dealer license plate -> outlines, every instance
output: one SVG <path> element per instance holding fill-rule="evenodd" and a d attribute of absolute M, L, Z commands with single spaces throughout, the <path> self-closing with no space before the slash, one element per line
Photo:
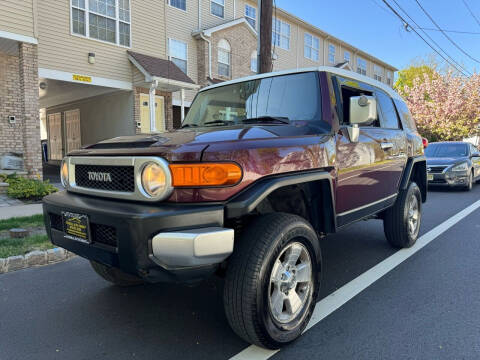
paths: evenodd
<path fill-rule="evenodd" d="M 89 229 L 89 223 L 87 215 L 68 212 L 62 212 L 63 224 L 64 229 L 65 237 L 78 241 L 88 243 L 90 242 Z"/>
<path fill-rule="evenodd" d="M 427 179 L 428 181 L 432 181 L 434 179 L 434 175 L 432 174 L 427 174 Z"/>

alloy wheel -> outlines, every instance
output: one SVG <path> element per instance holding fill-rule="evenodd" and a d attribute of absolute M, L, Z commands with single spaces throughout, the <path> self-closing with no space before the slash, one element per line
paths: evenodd
<path fill-rule="evenodd" d="M 274 264 L 271 272 L 269 290 L 269 308 L 274 319 L 280 323 L 287 323 L 295 319 L 295 318 L 310 301 L 312 294 L 313 287 L 312 262 L 307 248 L 300 242 L 293 242 L 283 249 Z"/>
<path fill-rule="evenodd" d="M 418 229 L 420 216 L 419 203 L 417 197 L 413 194 L 412 194 L 408 202 L 408 230 L 410 235 L 413 236 L 415 235 Z"/>

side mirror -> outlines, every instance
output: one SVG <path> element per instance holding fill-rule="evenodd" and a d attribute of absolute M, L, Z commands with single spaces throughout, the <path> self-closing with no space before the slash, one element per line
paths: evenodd
<path fill-rule="evenodd" d="M 363 95 L 361 96 L 350 97 L 350 124 L 353 125 L 355 124 L 360 125 L 368 125 L 372 123 L 377 120 L 377 103 L 375 97 Z"/>
<path fill-rule="evenodd" d="M 358 125 L 359 124 L 354 124 L 350 126 L 347 126 L 347 129 L 350 141 L 353 143 L 358 142 L 360 131 Z"/>

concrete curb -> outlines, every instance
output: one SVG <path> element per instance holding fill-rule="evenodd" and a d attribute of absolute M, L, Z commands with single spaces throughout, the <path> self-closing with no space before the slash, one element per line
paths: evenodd
<path fill-rule="evenodd" d="M 27 268 L 41 266 L 56 263 L 70 259 L 76 255 L 62 248 L 56 248 L 43 251 L 33 251 L 23 255 L 12 256 L 5 258 L 0 258 L 0 274 L 14 271 Z"/>

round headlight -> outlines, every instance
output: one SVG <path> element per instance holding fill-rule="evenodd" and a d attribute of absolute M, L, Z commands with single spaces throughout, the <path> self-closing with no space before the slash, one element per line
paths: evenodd
<path fill-rule="evenodd" d="M 61 182 L 64 187 L 67 187 L 68 183 L 68 165 L 66 159 L 66 158 L 62 160 L 60 171 L 61 178 Z"/>
<path fill-rule="evenodd" d="M 152 197 L 160 197 L 167 189 L 169 185 L 167 182 L 167 175 L 164 169 L 159 165 L 153 162 L 148 162 L 143 169 L 141 176 L 142 187 L 147 194 Z"/>

